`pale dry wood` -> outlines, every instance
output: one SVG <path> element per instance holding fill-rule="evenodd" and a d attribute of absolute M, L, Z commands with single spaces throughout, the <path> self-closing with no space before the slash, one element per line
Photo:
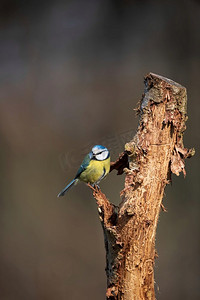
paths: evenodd
<path fill-rule="evenodd" d="M 177 83 L 158 75 L 150 73 L 145 78 L 145 91 L 142 98 L 139 109 L 139 123 L 137 133 L 130 142 L 125 145 L 125 152 L 121 154 L 116 162 L 111 164 L 111 170 L 117 169 L 119 174 L 126 173 L 124 190 L 121 193 L 122 200 L 118 207 L 114 206 L 99 189 L 94 189 L 93 194 L 97 202 L 99 215 L 104 233 L 107 267 L 106 265 L 107 281 L 107 287 L 106 298 L 110 300 L 151 300 L 155 299 L 154 284 L 154 262 L 157 255 L 155 248 L 155 238 L 160 209 L 163 206 L 162 201 L 165 185 L 171 181 L 171 171 L 177 175 L 182 171 L 185 176 L 184 159 L 195 154 L 193 149 L 189 150 L 185 149 L 183 145 L 183 133 L 185 129 L 185 123 L 187 119 L 186 112 L 187 97 L 185 88 Z"/>

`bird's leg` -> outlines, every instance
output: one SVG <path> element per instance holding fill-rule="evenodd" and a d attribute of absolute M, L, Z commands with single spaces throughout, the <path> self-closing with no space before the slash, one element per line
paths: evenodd
<path fill-rule="evenodd" d="M 94 185 L 94 186 L 97 191 L 101 190 L 100 189 L 99 185 L 97 184 Z"/>

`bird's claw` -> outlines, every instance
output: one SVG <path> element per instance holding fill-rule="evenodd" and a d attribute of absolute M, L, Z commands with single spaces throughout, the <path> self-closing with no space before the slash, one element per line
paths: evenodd
<path fill-rule="evenodd" d="M 100 188 L 98 184 L 95 184 L 94 187 L 97 191 L 100 191 Z"/>
<path fill-rule="evenodd" d="M 101 191 L 100 190 L 100 189 L 99 185 L 95 184 L 93 184 L 87 183 L 88 187 L 89 187 L 95 192 Z"/>

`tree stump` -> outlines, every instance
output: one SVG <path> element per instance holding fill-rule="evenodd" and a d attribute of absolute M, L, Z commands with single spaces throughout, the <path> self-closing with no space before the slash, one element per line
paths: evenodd
<path fill-rule="evenodd" d="M 155 299 L 154 284 L 154 263 L 156 255 L 155 244 L 155 238 L 160 209 L 163 208 L 162 201 L 165 185 L 171 182 L 171 172 L 178 176 L 181 171 L 186 176 L 184 159 L 194 155 L 194 149 L 187 150 L 183 144 L 183 133 L 186 128 L 185 123 L 187 119 L 187 101 L 186 88 L 173 81 L 158 75 L 151 73 L 145 77 L 145 90 L 138 109 L 139 119 L 139 124 L 136 134 L 131 141 L 125 145 L 125 150 L 119 157 L 117 161 L 111 164 L 111 170 L 116 169 L 120 175 L 125 171 L 125 186 L 121 193 L 121 202 L 118 207 L 114 206 L 98 188 L 92 191 L 97 203 L 100 220 L 103 228 L 106 252 L 106 264 L 107 284 L 106 299 L 113 300 L 150 300 Z"/>

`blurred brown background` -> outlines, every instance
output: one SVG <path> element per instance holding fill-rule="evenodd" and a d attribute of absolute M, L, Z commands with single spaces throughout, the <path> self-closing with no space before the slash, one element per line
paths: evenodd
<path fill-rule="evenodd" d="M 75 174 L 84 156 L 93 144 L 102 144 L 110 148 L 113 161 L 122 150 L 124 143 L 130 140 L 137 126 L 137 119 L 133 110 L 140 99 L 144 89 L 143 76 L 150 71 L 170 78 L 187 87 L 188 95 L 188 110 L 189 118 L 185 135 L 185 147 L 196 147 L 196 156 L 186 162 L 187 179 L 173 177 L 173 185 L 167 187 L 164 203 L 168 210 L 167 214 L 161 212 L 156 242 L 159 256 L 156 262 L 156 290 L 158 300 L 200 299 L 199 278 L 200 273 L 199 204 L 200 189 L 199 178 L 199 166 L 200 124 L 199 120 L 200 18 L 200 2 L 192 0 L 173 1 L 83 0 L 66 1 L 0 0 L 0 85 L 0 128 L 1 146 L 0 167 L 1 181 L 0 216 L 0 300 L 72 300 L 105 299 L 106 278 L 104 273 L 105 263 L 105 254 L 102 230 L 97 214 L 95 202 L 90 191 L 84 184 L 80 184 L 68 193 L 65 198 L 57 199 L 57 194 Z M 120 203 L 119 192 L 123 187 L 124 176 L 116 176 L 113 171 L 101 185 L 102 189 L 114 204 Z"/>

